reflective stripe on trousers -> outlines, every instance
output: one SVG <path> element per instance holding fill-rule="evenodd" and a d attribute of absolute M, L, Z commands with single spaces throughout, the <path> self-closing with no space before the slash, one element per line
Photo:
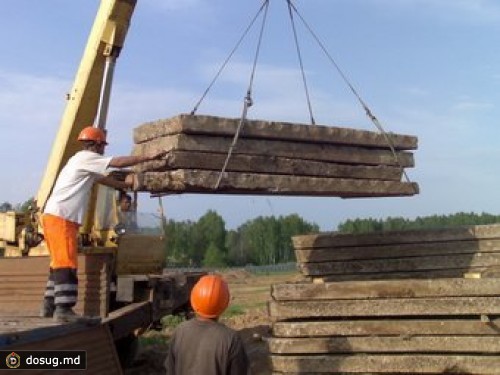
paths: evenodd
<path fill-rule="evenodd" d="M 49 274 L 48 281 L 47 281 L 45 293 L 44 298 L 53 300 L 55 296 L 54 291 L 55 282 L 54 281 L 53 269 L 51 268 L 50 267 Z"/>
<path fill-rule="evenodd" d="M 78 292 L 78 287 L 77 270 L 70 268 L 58 268 L 53 270 L 54 280 L 54 302 L 56 306 L 60 306 L 71 307 L 75 306 L 77 302 Z"/>

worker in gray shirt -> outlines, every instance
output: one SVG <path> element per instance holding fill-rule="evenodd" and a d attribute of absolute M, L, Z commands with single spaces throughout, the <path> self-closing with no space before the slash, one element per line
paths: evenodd
<path fill-rule="evenodd" d="M 204 275 L 197 283 L 191 291 L 191 304 L 196 314 L 195 318 L 184 322 L 176 328 L 171 339 L 168 353 L 165 365 L 168 375 L 250 375 L 248 358 L 241 339 L 236 331 L 219 322 L 218 319 L 228 306 L 230 297 L 228 285 L 219 275 Z"/>

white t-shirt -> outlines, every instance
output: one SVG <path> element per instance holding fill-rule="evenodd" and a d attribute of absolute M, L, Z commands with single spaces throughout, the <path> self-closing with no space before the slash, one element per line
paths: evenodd
<path fill-rule="evenodd" d="M 91 189 L 95 181 L 104 176 L 107 169 L 112 158 L 111 156 L 104 156 L 88 150 L 84 150 L 78 152 L 68 160 L 67 164 L 62 169 L 57 179 L 51 195 L 47 201 L 44 213 L 54 215 L 76 223 L 81 223 L 83 215 L 83 211 L 86 209 Z"/>

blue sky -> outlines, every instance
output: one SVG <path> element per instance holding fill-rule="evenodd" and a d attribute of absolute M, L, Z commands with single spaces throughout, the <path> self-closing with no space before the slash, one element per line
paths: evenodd
<path fill-rule="evenodd" d="M 416 167 L 408 170 L 410 179 L 420 184 L 421 194 L 415 197 L 342 200 L 338 198 L 319 198 L 188 195 L 171 196 L 163 199 L 167 217 L 178 220 L 196 220 L 209 209 L 215 209 L 225 220 L 228 228 L 235 228 L 245 221 L 258 216 L 298 214 L 326 230 L 333 230 L 339 222 L 350 218 L 400 216 L 412 218 L 419 216 L 465 211 L 499 213 L 500 111 L 500 2 L 492 0 L 295 0 L 294 4 L 388 131 L 419 136 L 419 148 L 415 153 Z M 0 17 L 0 129 L 2 168 L 0 190 L 0 202 L 20 203 L 36 193 L 63 110 L 65 93 L 70 90 L 99 1 L 95 0 L 3 1 Z M 108 123 L 110 145 L 107 150 L 109 155 L 129 154 L 132 147 L 132 130 L 141 123 L 190 111 L 211 80 L 262 3 L 257 0 L 236 1 L 222 0 L 139 0 L 124 48 L 117 65 Z M 271 0 L 267 25 L 253 87 L 254 106 L 249 111 L 250 118 L 307 123 L 309 118 L 285 1 Z M 298 31 L 316 122 L 320 124 L 375 130 L 344 83 L 299 21 Z M 240 115 L 255 50 L 258 28 L 254 28 L 201 106 L 198 113 L 232 117 Z M 143 210 L 155 212 L 157 202 L 144 195 L 141 199 Z"/>

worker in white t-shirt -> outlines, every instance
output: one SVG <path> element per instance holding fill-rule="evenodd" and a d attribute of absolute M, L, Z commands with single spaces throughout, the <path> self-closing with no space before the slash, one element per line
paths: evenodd
<path fill-rule="evenodd" d="M 120 168 L 129 167 L 147 161 L 161 158 L 166 152 L 159 152 L 149 155 L 125 156 L 103 156 L 107 144 L 105 132 L 98 128 L 90 126 L 83 129 L 79 135 L 78 139 L 83 145 L 83 149 L 70 158 L 59 174 L 51 195 L 48 200 L 42 216 L 42 222 L 45 240 L 50 252 L 50 270 L 41 313 L 41 317 L 52 317 L 56 321 L 72 321 L 80 319 L 72 310 L 77 301 L 78 282 L 77 275 L 78 229 L 82 221 L 84 209 L 86 209 L 91 189 L 94 183 L 99 183 L 119 189 L 127 189 L 133 187 L 134 175 L 128 175 L 124 182 L 117 180 L 110 176 L 104 176 L 109 167 Z"/>

